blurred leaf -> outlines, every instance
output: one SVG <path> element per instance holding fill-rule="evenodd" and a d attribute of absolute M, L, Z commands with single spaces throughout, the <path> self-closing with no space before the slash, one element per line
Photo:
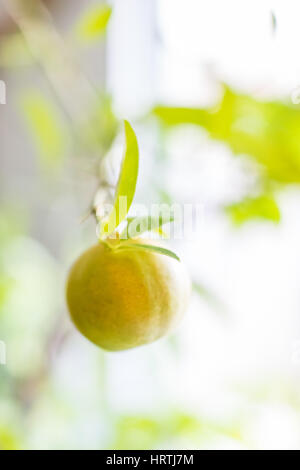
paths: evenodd
<path fill-rule="evenodd" d="M 23 97 L 21 104 L 24 115 L 36 145 L 38 153 L 44 163 L 49 167 L 56 167 L 61 161 L 66 149 L 66 136 L 62 128 L 60 117 L 51 102 L 46 99 L 43 95 L 36 92 L 32 92 Z"/>
<path fill-rule="evenodd" d="M 15 284 L 15 280 L 7 275 L 3 275 L 0 271 L 0 307 L 2 306 L 11 292 Z"/>
<path fill-rule="evenodd" d="M 196 432 L 200 429 L 200 425 L 199 421 L 195 417 L 188 415 L 184 413 L 177 412 L 170 416 L 169 420 L 167 422 L 168 427 L 170 427 L 170 431 L 177 435 L 177 434 L 182 435 L 192 432 Z"/>
<path fill-rule="evenodd" d="M 160 429 L 160 424 L 155 419 L 144 417 L 127 416 L 120 418 L 117 427 L 116 439 L 113 444 L 113 448 L 119 450 L 133 449 L 142 450 L 154 448 L 158 442 L 161 430 Z"/>
<path fill-rule="evenodd" d="M 278 223 L 280 220 L 280 212 L 278 207 L 275 201 L 272 196 L 266 195 L 262 195 L 256 198 L 246 198 L 240 202 L 227 207 L 226 210 L 229 214 L 236 225 L 240 225 L 244 223 L 250 219 L 259 218 L 266 219 Z"/>
<path fill-rule="evenodd" d="M 190 438 L 193 434 L 196 438 L 196 434 L 200 429 L 200 423 L 196 418 L 179 412 L 174 412 L 162 417 L 134 416 L 125 416 L 120 418 L 117 425 L 116 439 L 111 448 L 121 450 L 129 450 L 136 449 L 141 450 L 154 449 L 163 444 L 177 438 L 185 437 Z"/>
<path fill-rule="evenodd" d="M 124 242 L 118 246 L 117 250 L 128 250 L 133 249 L 137 250 L 137 249 L 156 252 L 158 254 L 165 255 L 173 258 L 177 260 L 178 261 L 180 261 L 179 257 L 174 253 L 170 250 L 154 245 L 150 245 L 137 243 L 131 243 L 133 242 L 128 243 Z"/>
<path fill-rule="evenodd" d="M 225 85 L 223 98 L 218 106 L 210 109 L 200 109 L 157 106 L 153 111 L 154 115 L 162 121 L 165 125 L 170 126 L 187 123 L 199 125 L 208 131 L 211 138 L 221 141 L 228 145 L 235 154 L 242 154 L 250 156 L 260 164 L 264 175 L 268 179 L 283 183 L 300 183 L 300 111 L 294 107 L 275 101 L 259 101 L 249 95 L 237 93 Z"/>
<path fill-rule="evenodd" d="M 205 126 L 209 126 L 209 116 L 207 110 L 203 109 L 190 108 L 178 107 L 156 106 L 153 110 L 154 115 L 160 119 L 165 125 L 172 126 L 185 123 Z"/>
<path fill-rule="evenodd" d="M 115 230 L 126 217 L 132 203 L 134 196 L 136 187 L 139 163 L 139 153 L 137 140 L 134 131 L 128 122 L 124 120 L 125 128 L 126 148 L 122 164 L 115 197 L 114 207 L 106 222 L 103 225 L 102 232 L 106 237 Z"/>
<path fill-rule="evenodd" d="M 174 221 L 174 216 L 171 216 L 166 219 L 163 214 L 160 214 L 156 217 L 152 216 L 136 217 L 130 218 L 127 226 L 121 235 L 121 238 L 133 238 L 144 233 L 148 231 L 158 231 L 161 235 L 161 227 L 167 223 L 170 223 Z"/>
<path fill-rule="evenodd" d="M 1 67 L 16 67 L 30 65 L 33 63 L 33 58 L 30 52 L 26 42 L 22 34 L 18 33 L 14 33 L 6 36 L 1 37 L 0 46 L 0 63 Z"/>
<path fill-rule="evenodd" d="M 85 42 L 89 42 L 102 37 L 105 31 L 111 15 L 112 11 L 111 7 L 107 5 L 101 5 L 99 6 L 93 6 L 87 10 L 79 21 L 76 27 L 76 34 L 79 39 Z"/>
<path fill-rule="evenodd" d="M 19 441 L 15 434 L 10 430 L 5 427 L 1 426 L 0 427 L 0 450 L 17 450 L 20 448 Z"/>

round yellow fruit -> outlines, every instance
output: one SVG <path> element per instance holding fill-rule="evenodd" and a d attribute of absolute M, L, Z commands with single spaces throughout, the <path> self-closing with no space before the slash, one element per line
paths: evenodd
<path fill-rule="evenodd" d="M 178 321 L 186 309 L 190 292 L 190 282 L 181 263 L 167 256 L 133 247 L 121 250 L 113 249 L 101 242 L 86 251 L 80 256 L 71 269 L 67 284 L 67 301 L 72 320 L 80 332 L 91 341 L 104 349 L 112 351 L 128 349 L 154 341 L 167 333 Z M 134 243 L 149 244 L 153 242 L 134 239 Z"/>

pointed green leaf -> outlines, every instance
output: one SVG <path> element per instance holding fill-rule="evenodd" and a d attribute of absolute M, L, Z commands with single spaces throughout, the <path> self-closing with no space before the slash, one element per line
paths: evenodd
<path fill-rule="evenodd" d="M 169 237 L 169 235 L 160 227 L 157 228 L 153 230 L 155 232 L 163 238 L 166 239 L 170 238 Z"/>
<path fill-rule="evenodd" d="M 152 251 L 157 253 L 158 254 L 165 255 L 173 258 L 177 260 L 178 261 L 180 261 L 179 257 L 173 252 L 171 250 L 160 247 L 155 245 L 150 245 L 137 243 L 133 243 L 129 242 L 131 243 L 126 243 L 120 244 L 117 250 L 129 250 L 133 249 L 138 250 Z"/>
<path fill-rule="evenodd" d="M 125 134 L 126 144 L 125 153 L 122 164 L 118 183 L 116 191 L 114 205 L 113 209 L 108 217 L 108 220 L 103 224 L 101 237 L 110 235 L 120 224 L 126 217 L 132 203 L 134 197 L 138 175 L 139 157 L 138 143 L 137 142 L 136 136 L 129 122 L 124 121 L 125 127 Z"/>
<path fill-rule="evenodd" d="M 174 216 L 172 215 L 166 219 L 163 214 L 159 214 L 157 217 L 153 216 L 149 216 L 130 218 L 127 226 L 121 234 L 121 238 L 125 239 L 129 238 L 133 238 L 144 233 L 148 231 L 159 231 L 164 224 L 174 222 Z"/>
<path fill-rule="evenodd" d="M 76 35 L 78 39 L 84 42 L 90 42 L 102 37 L 105 31 L 110 18 L 112 12 L 112 8 L 107 5 L 103 5 L 99 6 L 94 6 L 86 11 L 83 16 L 78 23 L 76 27 Z"/>

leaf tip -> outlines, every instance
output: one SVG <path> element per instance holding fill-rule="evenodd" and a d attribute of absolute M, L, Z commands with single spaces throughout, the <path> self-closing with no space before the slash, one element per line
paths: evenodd
<path fill-rule="evenodd" d="M 130 131 L 133 135 L 134 133 L 133 129 L 132 127 L 128 120 L 125 120 L 123 121 L 124 123 L 125 134 L 128 134 Z"/>

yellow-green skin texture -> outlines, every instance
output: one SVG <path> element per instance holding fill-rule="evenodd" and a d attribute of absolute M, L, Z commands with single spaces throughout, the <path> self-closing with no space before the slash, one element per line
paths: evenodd
<path fill-rule="evenodd" d="M 71 269 L 67 284 L 67 301 L 71 317 L 78 330 L 88 339 L 105 350 L 116 351 L 132 348 L 152 342 L 166 334 L 178 321 L 186 309 L 190 294 L 190 283 L 187 275 L 181 263 L 167 256 L 144 250 L 131 248 L 127 250 L 113 250 L 103 243 L 99 243 L 89 249 L 80 256 Z M 135 243 L 152 243 L 144 240 L 135 240 Z"/>

